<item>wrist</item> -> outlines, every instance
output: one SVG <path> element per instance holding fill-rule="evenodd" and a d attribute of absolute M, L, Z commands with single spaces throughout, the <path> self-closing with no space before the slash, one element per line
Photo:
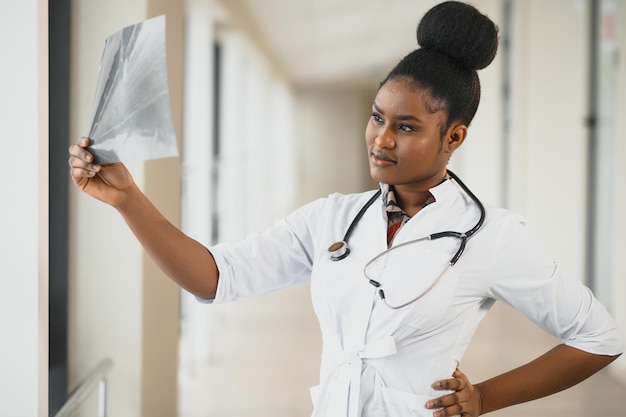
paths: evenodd
<path fill-rule="evenodd" d="M 133 185 L 124 190 L 119 199 L 112 205 L 116 210 L 122 214 L 126 213 L 134 207 L 136 207 L 141 200 L 142 193 L 136 185 L 137 184 L 133 184 Z"/>
<path fill-rule="evenodd" d="M 477 393 L 478 401 L 478 416 L 482 415 L 484 410 L 483 409 L 483 396 L 484 398 L 483 391 L 483 387 L 482 389 L 480 382 L 479 384 L 475 384 L 474 387 Z"/>

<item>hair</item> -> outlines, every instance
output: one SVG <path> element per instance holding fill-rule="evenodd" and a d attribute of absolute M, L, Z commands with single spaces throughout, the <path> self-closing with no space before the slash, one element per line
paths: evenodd
<path fill-rule="evenodd" d="M 429 111 L 445 110 L 447 114 L 447 122 L 443 130 L 447 129 L 453 122 L 459 122 L 469 126 L 478 108 L 481 90 L 477 70 L 482 69 L 489 65 L 495 57 L 498 45 L 498 28 L 491 19 L 469 4 L 453 1 L 447 1 L 434 6 L 422 18 L 417 28 L 417 40 L 420 47 L 404 57 L 386 77 L 381 86 L 390 80 L 404 80 L 429 91 L 434 100 L 428 105 Z"/>

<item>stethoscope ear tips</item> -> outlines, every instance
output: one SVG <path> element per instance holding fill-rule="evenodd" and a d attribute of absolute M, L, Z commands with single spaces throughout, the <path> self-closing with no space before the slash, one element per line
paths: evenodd
<path fill-rule="evenodd" d="M 350 251 L 345 241 L 338 241 L 329 246 L 328 251 L 330 254 L 330 259 L 333 261 L 338 261 L 343 259 L 349 255 Z"/>

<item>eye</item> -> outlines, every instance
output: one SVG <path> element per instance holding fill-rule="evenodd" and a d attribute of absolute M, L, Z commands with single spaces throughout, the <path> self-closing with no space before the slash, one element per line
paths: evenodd
<path fill-rule="evenodd" d="M 384 123 L 383 119 L 382 119 L 381 115 L 375 112 L 373 112 L 371 116 L 373 121 L 380 124 Z"/>
<path fill-rule="evenodd" d="M 405 124 L 400 124 L 398 127 L 398 129 L 404 132 L 409 133 L 414 132 L 416 129 L 412 126 Z"/>

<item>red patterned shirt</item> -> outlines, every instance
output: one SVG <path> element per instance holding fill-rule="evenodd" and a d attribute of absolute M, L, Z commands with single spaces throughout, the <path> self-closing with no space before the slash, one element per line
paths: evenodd
<path fill-rule="evenodd" d="M 387 239 L 387 244 L 389 248 L 397 232 L 410 218 L 398 204 L 396 199 L 393 185 L 381 183 L 382 197 L 384 206 L 385 206 L 388 218 Z M 431 195 L 425 204 L 425 206 L 434 202 L 435 202 L 435 197 Z"/>

